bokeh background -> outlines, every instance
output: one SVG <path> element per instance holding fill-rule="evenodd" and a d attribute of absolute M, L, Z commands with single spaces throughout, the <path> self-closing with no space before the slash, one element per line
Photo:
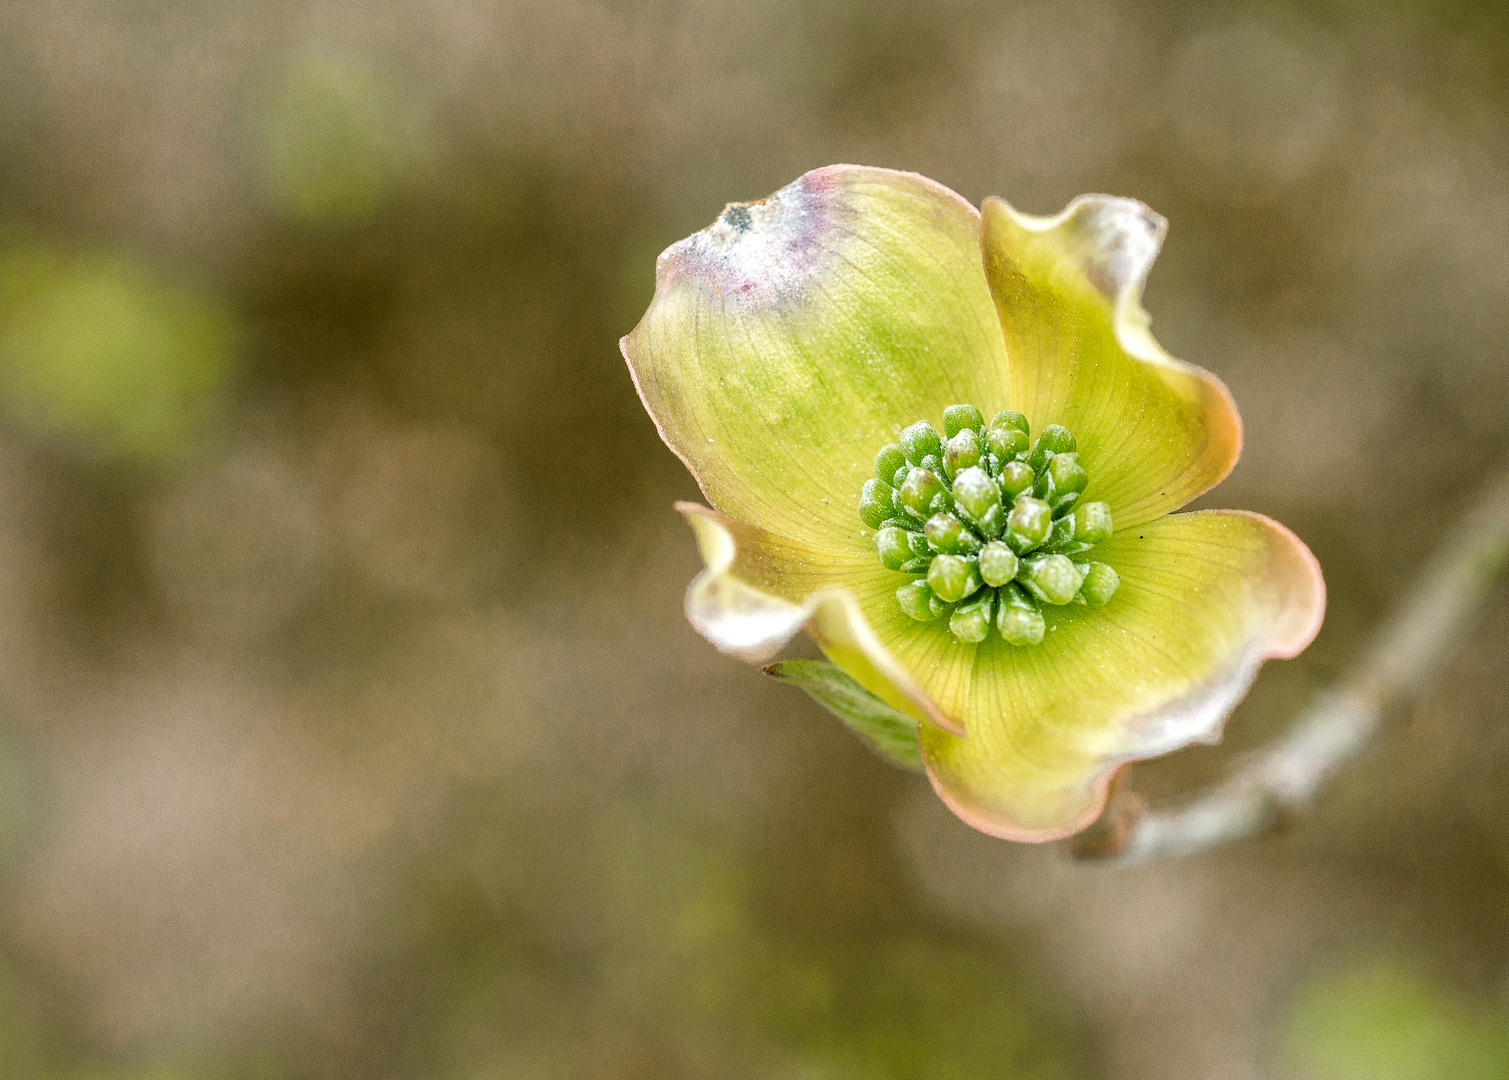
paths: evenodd
<path fill-rule="evenodd" d="M 698 493 L 640 408 L 615 345 L 649 302 L 655 254 L 719 213 L 835 160 L 905 168 L 1045 214 L 1084 190 L 1139 196 L 1173 223 L 1146 300 L 1165 344 L 1228 380 L 1247 420 L 1247 456 L 1209 502 L 1273 513 L 1313 545 L 1332 590 L 1327 627 L 1302 659 L 1270 666 L 1230 724 L 1227 744 L 1137 768 L 1136 785 L 1157 802 L 1194 788 L 1279 729 L 1345 665 L 1509 444 L 1509 7 L 1485 0 L 1313 2 L 882 0 L 0 0 L 0 1077 L 4 1080 L 870 1080 L 1409 1080 L 1509 1078 L 1509 708 L 1504 702 L 1509 603 L 1496 599 L 1442 681 L 1310 818 L 1282 834 L 1192 861 L 1113 870 L 991 840 L 953 819 L 918 777 L 887 768 L 804 696 L 714 652 L 681 619 L 680 597 L 699 560 L 670 502 Z"/>

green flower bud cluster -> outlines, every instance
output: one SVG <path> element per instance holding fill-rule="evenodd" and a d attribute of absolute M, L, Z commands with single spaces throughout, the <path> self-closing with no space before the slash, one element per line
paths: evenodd
<path fill-rule="evenodd" d="M 948 615 L 951 634 L 962 643 L 984 641 L 993 625 L 1013 645 L 1040 643 L 1047 629 L 1041 605 L 1104 604 L 1120 585 L 1114 568 L 1085 558 L 1085 553 L 1112 535 L 1111 511 L 1107 503 L 1081 501 L 1090 477 L 1077 457 L 1074 435 L 1060 425 L 1049 425 L 1032 441 L 1026 417 L 1009 409 L 996 414 L 987 426 L 978 408 L 956 404 L 945 410 L 943 435 L 925 420 L 912 425 L 875 456 L 876 477 L 865 482 L 859 501 L 860 518 L 876 531 L 875 544 L 883 566 L 916 577 L 896 591 L 899 605 L 912 618 L 926 622 Z"/>

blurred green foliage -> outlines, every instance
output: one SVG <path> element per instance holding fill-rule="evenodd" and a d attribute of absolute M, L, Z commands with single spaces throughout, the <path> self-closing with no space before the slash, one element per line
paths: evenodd
<path fill-rule="evenodd" d="M 406 94 L 395 79 L 359 59 L 312 53 L 292 59 L 281 71 L 255 109 L 253 150 L 265 197 L 276 211 L 297 223 L 336 227 L 368 223 L 422 163 L 423 127 L 411 94 Z"/>
<path fill-rule="evenodd" d="M 1044 1080 L 1082 1075 L 1068 1047 L 1045 1022 L 1039 997 L 1006 958 L 975 943 L 938 937 L 906 936 L 883 940 L 825 958 L 824 974 L 833 982 L 833 993 L 820 1007 L 803 1011 L 798 1021 L 805 1034 L 794 1038 L 802 1058 L 821 1065 L 815 1075 L 857 1080 L 961 1080 L 992 1077 Z"/>
<path fill-rule="evenodd" d="M 686 796 L 647 798 L 574 823 L 569 809 L 549 821 L 562 857 L 545 875 L 529 853 L 534 826 L 510 817 L 508 830 L 479 829 L 468 875 L 445 869 L 418 884 L 419 908 L 429 913 L 416 953 L 450 960 L 431 971 L 430 990 L 408 1049 L 419 1076 L 486 1075 L 556 1078 L 608 1075 L 648 1080 L 709 1076 L 763 1080 L 1068 1080 L 1086 1075 L 1067 1024 L 1050 1010 L 1039 982 L 997 944 L 914 925 L 811 940 L 804 928 L 763 919 L 761 898 L 786 886 L 752 840 L 717 810 Z"/>
<path fill-rule="evenodd" d="M 1377 958 L 1321 973 L 1303 985 L 1292 1000 L 1281 1028 L 1282 1051 L 1298 1077 L 1308 1080 L 1499 1080 L 1509 1077 L 1509 1007 L 1498 1001 L 1471 1001 L 1404 962 L 1389 958 Z"/>
<path fill-rule="evenodd" d="M 201 1080 L 195 1073 L 185 1070 L 153 1066 L 134 1068 L 116 1068 L 104 1066 L 82 1066 L 76 1068 L 66 1069 L 52 1076 L 48 1080 Z"/>
<path fill-rule="evenodd" d="M 166 281 L 136 262 L 108 254 L 72 254 L 37 248 L 0 255 L 0 403 L 15 421 L 37 433 L 59 437 L 100 456 L 152 461 L 181 454 L 203 432 L 236 368 L 242 332 L 234 315 L 214 297 Z"/>
<path fill-rule="evenodd" d="M 0 968 L 0 1080 L 28 1080 L 41 1074 L 40 1066 L 42 1058 L 37 1018 L 27 1005 L 24 993 L 9 976 L 8 972 Z"/>

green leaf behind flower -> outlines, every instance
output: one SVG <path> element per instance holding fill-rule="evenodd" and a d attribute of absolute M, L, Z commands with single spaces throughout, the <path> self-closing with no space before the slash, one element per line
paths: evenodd
<path fill-rule="evenodd" d="M 920 771 L 921 764 L 917 743 L 917 721 L 877 698 L 834 664 L 825 661 L 796 658 L 772 664 L 764 669 L 766 673 L 799 687 L 837 716 L 870 748 L 893 764 Z"/>

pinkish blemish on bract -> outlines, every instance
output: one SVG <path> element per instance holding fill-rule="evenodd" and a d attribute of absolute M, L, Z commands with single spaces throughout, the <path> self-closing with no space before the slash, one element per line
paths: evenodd
<path fill-rule="evenodd" d="M 828 257 L 824 242 L 835 227 L 836 201 L 830 198 L 822 177 L 809 174 L 760 201 L 728 204 L 713 225 L 669 247 L 657 262 L 657 280 L 663 282 L 677 280 L 700 287 L 726 300 L 733 298 L 755 310 L 772 307 L 800 295 Z"/>

